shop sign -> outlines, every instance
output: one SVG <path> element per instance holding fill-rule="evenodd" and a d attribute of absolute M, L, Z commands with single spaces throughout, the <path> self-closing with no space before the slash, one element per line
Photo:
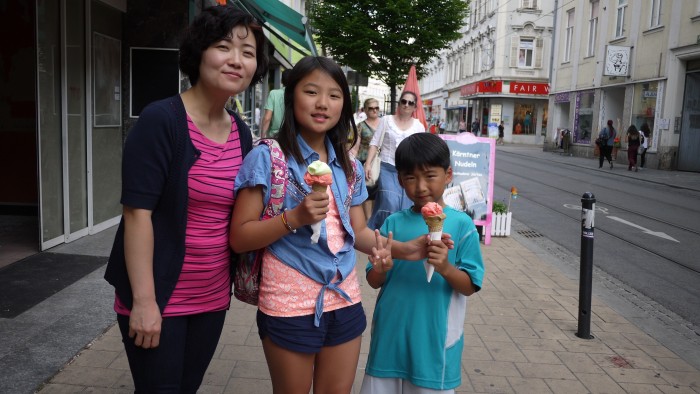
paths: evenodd
<path fill-rule="evenodd" d="M 475 137 L 470 131 L 456 135 L 446 134 L 439 135 L 447 142 L 451 155 L 451 165 L 453 172 L 453 180 L 444 191 L 443 199 L 446 204 L 457 210 L 462 211 L 471 216 L 475 224 L 485 226 L 489 231 L 485 231 L 485 244 L 490 244 L 490 230 L 492 219 L 493 192 L 495 165 L 495 139 L 486 137 Z"/>
<path fill-rule="evenodd" d="M 462 86 L 460 89 L 460 95 L 463 97 L 484 93 L 502 93 L 502 81 L 498 80 L 499 81 L 482 81 Z"/>
<path fill-rule="evenodd" d="M 570 96 L 568 92 L 564 92 L 562 93 L 556 93 L 554 97 L 554 102 L 557 103 L 566 103 L 570 102 Z"/>
<path fill-rule="evenodd" d="M 549 94 L 549 85 L 546 83 L 539 83 L 523 82 L 511 81 L 510 84 L 510 93 L 519 94 L 547 95 Z"/>
<path fill-rule="evenodd" d="M 432 106 L 433 102 L 433 100 L 431 99 L 425 99 L 424 101 L 423 99 L 423 104 L 427 106 Z"/>
<path fill-rule="evenodd" d="M 645 98 L 656 98 L 657 96 L 657 91 L 655 90 L 644 90 L 642 93 L 642 97 Z"/>
<path fill-rule="evenodd" d="M 460 88 L 460 95 L 463 96 L 469 96 L 473 95 L 477 93 L 477 83 L 473 83 L 471 84 L 465 85 Z"/>
<path fill-rule="evenodd" d="M 603 76 L 627 76 L 629 69 L 631 47 L 617 46 L 608 46 L 606 49 L 606 55 Z"/>
<path fill-rule="evenodd" d="M 502 81 L 498 80 L 500 81 L 482 81 L 478 83 L 479 85 L 479 93 L 501 93 L 502 91 Z"/>

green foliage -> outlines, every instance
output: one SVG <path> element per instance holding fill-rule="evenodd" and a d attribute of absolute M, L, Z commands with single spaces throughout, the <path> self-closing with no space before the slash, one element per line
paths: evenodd
<path fill-rule="evenodd" d="M 495 213 L 507 213 L 508 211 L 506 204 L 500 201 L 493 201 L 492 212 Z"/>
<path fill-rule="evenodd" d="M 349 66 L 361 73 L 374 76 L 393 88 L 403 83 L 411 65 L 415 64 L 419 79 L 423 74 L 424 68 L 439 52 L 453 41 L 461 37 L 460 30 L 468 13 L 468 1 L 462 0 L 316 0 L 310 6 L 310 18 L 317 42 L 338 62 Z"/>

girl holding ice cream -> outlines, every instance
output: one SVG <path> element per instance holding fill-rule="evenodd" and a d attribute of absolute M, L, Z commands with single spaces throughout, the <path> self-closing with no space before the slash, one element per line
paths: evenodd
<path fill-rule="evenodd" d="M 263 258 L 257 323 L 272 381 L 274 392 L 308 393 L 314 385 L 314 392 L 351 393 L 359 356 L 361 336 L 367 324 L 360 298 L 360 288 L 355 268 L 356 260 L 355 249 L 373 256 L 371 260 L 381 265 L 390 253 L 407 258 L 419 259 L 427 255 L 425 235 L 405 243 L 393 243 L 368 229 L 361 204 L 367 197 L 362 166 L 348 155 L 346 144 L 350 133 L 357 139 L 348 85 L 342 70 L 334 61 L 323 57 L 306 57 L 297 63 L 288 75 L 288 84 L 285 90 L 285 116 L 277 138 L 286 158 L 287 172 L 282 215 L 260 221 L 261 214 L 270 199 L 271 157 L 269 145 L 261 144 L 246 157 L 235 183 L 236 201 L 231 223 L 230 244 L 237 253 L 266 247 Z M 312 239 L 312 225 L 320 223 L 317 242 Z M 321 182 L 328 184 L 319 188 Z"/>

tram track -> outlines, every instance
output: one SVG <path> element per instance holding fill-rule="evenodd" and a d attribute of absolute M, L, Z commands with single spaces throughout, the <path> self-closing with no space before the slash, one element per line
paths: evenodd
<path fill-rule="evenodd" d="M 596 228 L 596 230 L 604 233 L 609 236 L 633 246 L 677 266 L 682 267 L 696 274 L 700 274 L 700 269 L 666 254 L 652 249 L 643 243 L 636 241 L 636 238 L 622 235 L 617 232 L 607 230 L 603 228 Z M 612 207 L 623 212 L 652 221 L 662 224 L 671 228 L 691 234 L 691 236 L 700 236 L 700 231 L 670 222 L 666 220 L 623 206 L 619 204 L 597 199 L 596 202 L 597 207 L 603 206 Z M 524 175 L 527 171 L 520 166 L 518 173 L 505 170 L 501 168 L 497 168 L 497 172 L 505 174 L 521 179 L 570 195 L 575 196 L 579 201 L 581 196 L 565 188 L 559 187 L 535 178 Z M 520 197 L 547 210 L 561 215 L 580 224 L 580 210 L 578 215 L 570 212 L 577 212 L 570 209 L 557 209 L 548 204 L 542 203 L 534 199 L 530 199 L 521 195 Z M 498 182 L 498 177 L 495 177 L 494 183 L 497 187 L 509 190 L 510 186 Z"/>

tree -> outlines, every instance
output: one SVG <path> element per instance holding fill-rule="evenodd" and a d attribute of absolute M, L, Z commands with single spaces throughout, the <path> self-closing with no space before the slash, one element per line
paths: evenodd
<path fill-rule="evenodd" d="M 317 41 L 337 61 L 367 75 L 371 75 L 385 82 L 391 89 L 391 112 L 394 112 L 396 86 L 404 82 L 411 65 L 415 64 L 419 79 L 423 74 L 425 65 L 452 42 L 461 37 L 460 31 L 468 14 L 469 0 L 316 0 L 310 6 L 310 17 Z"/>

